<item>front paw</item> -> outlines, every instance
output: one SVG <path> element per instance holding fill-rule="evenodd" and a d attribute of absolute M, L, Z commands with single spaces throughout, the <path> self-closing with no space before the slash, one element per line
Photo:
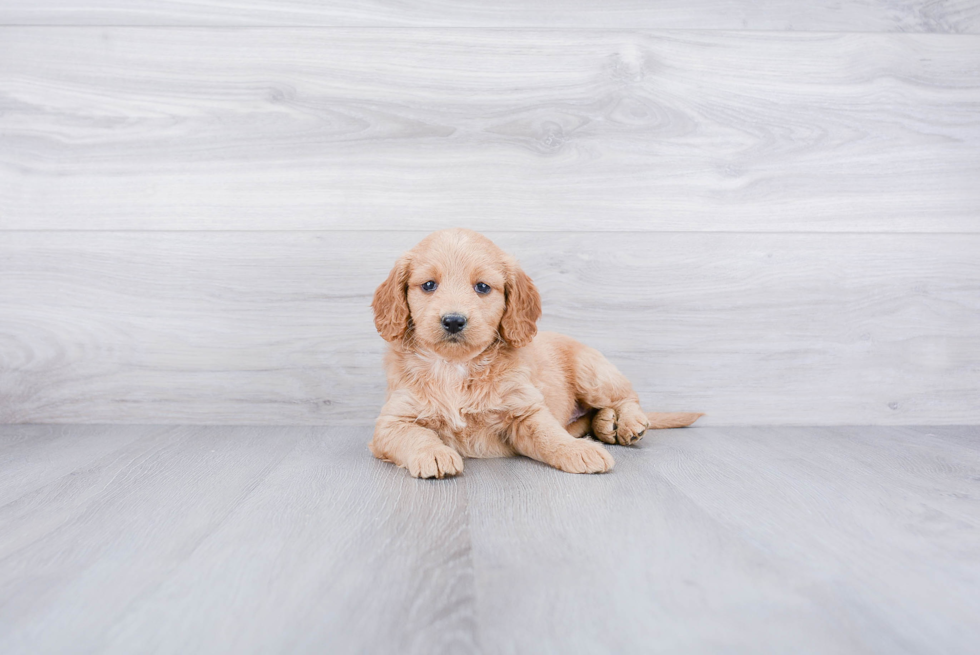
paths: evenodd
<path fill-rule="evenodd" d="M 571 473 L 602 473 L 611 470 L 615 463 L 611 455 L 600 445 L 593 441 L 583 440 L 563 443 L 557 452 L 552 465 L 563 471 Z"/>
<path fill-rule="evenodd" d="M 463 459 L 456 451 L 447 446 L 441 446 L 425 449 L 412 455 L 406 463 L 406 468 L 413 477 L 420 478 L 439 478 L 455 476 L 463 471 Z"/>

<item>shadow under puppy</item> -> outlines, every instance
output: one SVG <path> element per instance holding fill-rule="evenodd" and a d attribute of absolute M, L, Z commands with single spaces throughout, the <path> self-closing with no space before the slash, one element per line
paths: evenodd
<path fill-rule="evenodd" d="M 452 476 L 463 471 L 463 457 L 488 457 L 524 455 L 571 473 L 596 473 L 611 470 L 615 461 L 601 444 L 584 437 L 590 434 L 609 444 L 631 445 L 642 437 L 646 429 L 690 426 L 701 413 L 644 413 L 629 381 L 597 351 L 559 333 L 537 333 L 536 323 L 541 313 L 539 292 L 515 260 L 485 237 L 471 230 L 455 229 L 432 233 L 398 260 L 386 280 L 377 288 L 372 302 L 377 330 L 391 345 L 385 360 L 388 384 L 387 399 L 378 418 L 370 448 L 374 456 L 406 468 L 413 476 L 426 478 Z"/>

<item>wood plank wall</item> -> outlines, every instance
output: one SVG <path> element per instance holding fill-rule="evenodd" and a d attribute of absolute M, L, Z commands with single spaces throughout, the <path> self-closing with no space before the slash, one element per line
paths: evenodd
<path fill-rule="evenodd" d="M 431 230 L 458 225 L 484 231 L 521 260 L 545 295 L 543 328 L 563 331 L 601 349 L 632 378 L 648 408 L 707 411 L 706 424 L 976 424 L 980 417 L 980 2 L 678 1 L 504 2 L 231 2 L 0 0 L 0 422 L 370 424 L 383 398 L 382 341 L 374 332 L 368 302 L 396 256 Z"/>

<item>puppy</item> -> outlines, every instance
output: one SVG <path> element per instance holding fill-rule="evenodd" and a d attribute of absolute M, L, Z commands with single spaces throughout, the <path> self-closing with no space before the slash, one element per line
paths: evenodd
<path fill-rule="evenodd" d="M 648 428 L 686 427 L 695 421 L 701 413 L 644 413 L 628 380 L 597 351 L 561 334 L 537 332 L 536 323 L 541 313 L 539 292 L 515 260 L 485 237 L 471 230 L 453 229 L 433 233 L 399 259 L 385 281 L 377 289 L 372 300 L 376 329 L 390 345 L 385 361 L 389 393 L 377 421 L 370 449 L 377 458 L 395 463 L 416 477 L 437 478 L 456 475 L 464 469 L 463 457 L 489 457 L 523 455 L 570 473 L 599 473 L 611 470 L 615 461 L 601 444 L 584 437 L 590 435 L 608 444 L 631 445 L 641 438 Z"/>

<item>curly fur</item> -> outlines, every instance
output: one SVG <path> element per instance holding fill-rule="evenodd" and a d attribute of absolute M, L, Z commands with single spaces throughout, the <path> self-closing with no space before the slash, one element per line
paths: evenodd
<path fill-rule="evenodd" d="M 463 457 L 528 456 L 565 471 L 579 473 L 609 471 L 615 463 L 605 448 L 587 435 L 610 444 L 631 445 L 640 439 L 647 428 L 680 427 L 692 424 L 701 413 L 644 413 L 628 380 L 597 351 L 561 334 L 536 332 L 542 306 L 537 288 L 518 263 L 484 236 L 468 230 L 456 229 L 435 232 L 398 260 L 386 280 L 377 288 L 372 302 L 377 330 L 390 344 L 386 360 L 388 396 L 377 422 L 370 448 L 376 457 L 398 464 L 417 477 L 445 477 L 463 471 Z M 442 326 L 442 318 L 450 313 L 466 316 L 466 327 L 452 336 Z M 490 293 L 477 293 L 475 285 L 481 282 L 490 286 Z M 438 287 L 427 293 L 421 285 L 431 279 Z"/>

